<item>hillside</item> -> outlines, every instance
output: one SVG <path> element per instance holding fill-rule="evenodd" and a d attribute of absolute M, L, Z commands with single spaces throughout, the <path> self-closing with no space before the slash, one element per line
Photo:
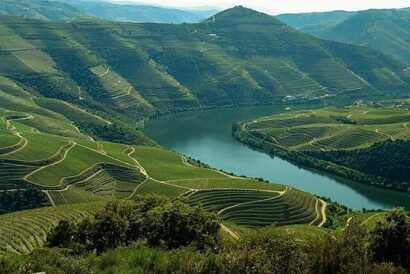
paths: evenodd
<path fill-rule="evenodd" d="M 309 194 L 277 184 L 259 181 L 255 179 L 239 177 L 214 170 L 203 164 L 155 145 L 143 138 L 132 139 L 137 132 L 126 126 L 108 132 L 108 139 L 115 139 L 116 133 L 124 142 L 111 142 L 93 138 L 89 134 L 100 128 L 105 134 L 114 123 L 84 109 L 57 99 L 49 99 L 33 94 L 6 78 L 2 78 L 0 89 L 0 237 L 2 244 L 1 252 L 27 253 L 43 245 L 47 231 L 63 218 L 80 220 L 102 206 L 105 202 L 113 200 L 134 199 L 137 195 L 154 194 L 163 195 L 173 199 L 180 198 L 192 206 L 201 204 L 207 209 L 220 216 L 221 220 L 235 223 L 247 227 L 261 227 L 271 225 L 303 224 L 321 226 L 325 224 L 327 203 Z M 93 131 L 85 127 L 78 128 L 85 120 L 87 125 L 93 125 Z M 124 135 L 124 128 L 129 130 L 128 135 Z M 20 226 L 25 226 L 25 230 L 20 230 Z"/>
<path fill-rule="evenodd" d="M 337 12 L 312 14 L 288 15 L 279 16 L 279 18 L 288 24 L 297 28 L 302 31 L 315 35 L 320 38 L 373 48 L 393 57 L 398 60 L 408 65 L 410 64 L 410 50 L 408 46 L 410 39 L 410 33 L 408 30 L 410 27 L 410 9 L 398 9 L 396 10 L 370 10 L 351 13 L 341 13 Z"/>
<path fill-rule="evenodd" d="M 134 199 L 137 195 L 152 194 L 164 195 L 170 198 L 180 198 L 190 205 L 202 204 L 204 208 L 220 216 L 221 220 L 248 227 L 261 227 L 269 225 L 308 224 L 321 227 L 325 224 L 327 203 L 309 194 L 277 184 L 258 181 L 254 179 L 233 176 L 210 168 L 203 164 L 157 146 L 130 145 L 93 140 L 76 129 L 64 116 L 32 104 L 23 111 L 12 111 L 1 107 L 0 140 L 0 212 L 21 210 L 30 207 L 48 207 L 0 215 L 0 239 L 2 243 L 0 253 L 5 252 L 27 253 L 43 245 L 47 231 L 61 220 L 67 218 L 79 220 L 89 215 L 108 201 L 122 199 Z M 7 204 L 11 196 L 16 204 L 14 208 Z M 86 113 L 82 113 L 90 119 L 100 119 Z M 42 116 L 41 112 L 48 113 L 49 119 Z"/>
<path fill-rule="evenodd" d="M 69 21 L 86 17 L 85 13 L 67 3 L 45 0 L 2 0 L 0 3 L 0 15 L 15 16 L 20 16 L 26 18 L 38 19 L 50 21 Z"/>
<path fill-rule="evenodd" d="M 201 21 L 216 13 L 216 10 L 185 10 L 170 8 L 147 5 L 127 4 L 121 4 L 111 3 L 108 1 L 98 1 L 92 0 L 88 1 L 70 0 L 56 0 L 69 4 L 87 15 L 110 21 L 129 22 L 158 23 L 196 23 Z"/>
<path fill-rule="evenodd" d="M 191 11 L 145 5 L 125 4 L 117 4 L 107 1 L 85 0 L 2 0 L 0 4 L 0 15 L 15 16 L 21 16 L 27 18 L 51 21 L 72 21 L 92 17 L 111 21 L 157 23 L 194 23 L 199 22 L 218 12 L 211 10 L 193 10 Z"/>
<path fill-rule="evenodd" d="M 369 49 L 320 40 L 292 29 L 270 16 L 240 7 L 219 14 L 200 24 L 185 24 L 181 25 L 116 23 L 90 20 L 72 23 L 55 23 L 10 17 L 0 17 L 0 50 L 4 61 L 0 68 L 1 81 L 11 82 L 32 94 L 63 100 L 101 116 L 105 119 L 115 119 L 132 123 L 137 119 L 159 113 L 208 108 L 272 103 L 280 101 L 287 96 L 307 100 L 328 94 L 344 97 L 361 98 L 388 97 L 409 92 L 410 73 L 402 64 Z"/>
<path fill-rule="evenodd" d="M 279 20 L 297 29 L 305 32 L 312 31 L 325 28 L 334 26 L 343 21 L 357 13 L 353 12 L 344 11 L 340 10 L 340 11 L 323 12 L 305 13 L 281 14 L 276 16 Z"/>
<path fill-rule="evenodd" d="M 329 171 L 356 181 L 407 191 L 410 183 L 406 174 L 409 162 L 408 156 L 409 148 L 410 132 L 407 125 L 410 121 L 410 116 L 408 110 L 396 108 L 391 108 L 360 106 L 355 106 L 343 109 L 328 108 L 311 111 L 293 112 L 261 118 L 235 127 L 234 131 L 238 139 L 272 153 L 277 153 L 291 160 L 310 166 Z"/>

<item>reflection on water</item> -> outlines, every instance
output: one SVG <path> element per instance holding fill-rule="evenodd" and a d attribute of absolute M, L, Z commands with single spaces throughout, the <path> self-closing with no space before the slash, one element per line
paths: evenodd
<path fill-rule="evenodd" d="M 368 209 L 387 208 L 398 206 L 410 208 L 410 194 L 389 191 L 360 184 L 341 178 L 299 167 L 277 157 L 273 158 L 266 154 L 252 149 L 236 141 L 231 135 L 231 127 L 233 123 L 275 113 L 284 109 L 276 106 L 269 107 L 246 108 L 227 110 L 210 111 L 197 113 L 187 113 L 161 118 L 148 123 L 145 133 L 160 144 L 167 147 L 202 161 L 214 167 L 238 174 L 254 177 L 261 177 L 268 180 L 285 184 L 322 196 L 326 197 L 355 209 L 368 208 Z"/>

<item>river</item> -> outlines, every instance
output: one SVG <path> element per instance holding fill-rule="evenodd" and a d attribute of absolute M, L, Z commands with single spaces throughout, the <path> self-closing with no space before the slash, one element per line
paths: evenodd
<path fill-rule="evenodd" d="M 161 145 L 200 160 L 216 168 L 237 174 L 253 177 L 261 177 L 271 181 L 285 184 L 311 193 L 330 198 L 335 201 L 354 209 L 386 209 L 399 206 L 410 210 L 410 195 L 406 193 L 396 192 L 364 185 L 317 171 L 309 170 L 288 162 L 277 157 L 273 158 L 262 152 L 256 151 L 236 141 L 231 135 L 231 128 L 233 123 L 279 112 L 286 111 L 282 107 L 274 106 L 220 110 L 178 114 L 164 117 L 148 122 L 144 131 L 147 135 Z"/>

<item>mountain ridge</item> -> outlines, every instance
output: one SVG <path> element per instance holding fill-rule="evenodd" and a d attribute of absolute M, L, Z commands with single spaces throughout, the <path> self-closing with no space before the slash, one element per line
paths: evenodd
<path fill-rule="evenodd" d="M 304 32 L 315 35 L 320 38 L 369 47 L 380 51 L 408 65 L 410 64 L 410 51 L 408 45 L 410 38 L 410 33 L 408 30 L 410 27 L 410 9 L 406 8 L 402 9 L 371 9 L 363 11 L 342 14 L 341 18 L 337 19 L 337 12 L 322 13 L 314 14 L 287 15 L 279 16 L 278 18 Z M 321 18 L 326 18 L 322 20 L 326 23 L 322 23 Z"/>
<path fill-rule="evenodd" d="M 29 18 L 51 21 L 72 21 L 90 18 L 99 18 L 105 20 L 131 22 L 145 22 L 168 23 L 189 23 L 200 22 L 218 11 L 215 10 L 186 10 L 148 5 L 126 4 L 119 4 L 107 1 L 101 1 L 89 0 L 85 1 L 73 0 L 3 0 L 0 4 L 0 15 L 21 16 Z"/>
<path fill-rule="evenodd" d="M 291 28 L 268 15 L 241 7 L 237 7 L 220 13 L 201 23 L 187 24 L 120 23 L 91 19 L 68 23 L 55 23 L 15 17 L 0 17 L 0 50 L 9 66 L 0 66 L 0 74 L 31 91 L 42 96 L 60 99 L 93 111 L 117 116 L 130 121 L 159 113 L 210 108 L 273 103 L 282 101 L 287 95 L 307 100 L 328 94 L 358 98 L 372 98 L 379 96 L 390 96 L 408 91 L 410 76 L 403 65 L 373 50 L 319 39 Z"/>

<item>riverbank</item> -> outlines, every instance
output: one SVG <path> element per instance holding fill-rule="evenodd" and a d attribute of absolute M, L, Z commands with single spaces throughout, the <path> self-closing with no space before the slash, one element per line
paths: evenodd
<path fill-rule="evenodd" d="M 401 188 L 393 185 L 383 178 L 376 177 L 338 164 L 313 157 L 303 152 L 287 149 L 281 146 L 266 140 L 268 136 L 261 133 L 255 134 L 251 134 L 251 132 L 246 129 L 246 123 L 237 123 L 232 126 L 232 136 L 237 140 L 255 149 L 260 150 L 272 156 L 276 156 L 307 168 L 311 168 L 326 172 L 360 183 L 381 188 L 407 193 L 408 189 Z"/>

